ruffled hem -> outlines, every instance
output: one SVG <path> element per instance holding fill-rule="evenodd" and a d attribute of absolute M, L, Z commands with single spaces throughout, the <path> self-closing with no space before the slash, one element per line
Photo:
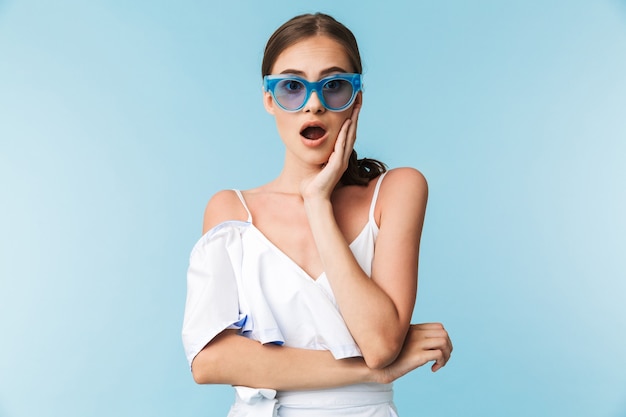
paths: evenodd
<path fill-rule="evenodd" d="M 302 273 L 293 262 L 289 262 L 284 254 L 254 233 L 249 233 L 251 222 L 229 221 L 217 225 L 200 238 L 191 252 L 188 273 L 188 291 L 183 328 L 183 340 L 187 357 L 190 364 L 195 356 L 216 336 L 225 329 L 239 329 L 242 335 L 265 344 L 269 343 L 306 349 L 329 350 L 336 359 L 361 356 L 361 352 L 351 336 L 328 288 L 323 287 Z"/>

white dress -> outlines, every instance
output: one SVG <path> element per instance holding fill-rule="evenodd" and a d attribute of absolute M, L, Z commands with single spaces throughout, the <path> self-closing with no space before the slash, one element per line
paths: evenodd
<path fill-rule="evenodd" d="M 225 329 L 239 329 L 240 334 L 265 344 L 270 343 L 305 349 L 329 350 L 336 359 L 362 356 L 339 311 L 330 285 L 324 273 L 314 279 L 273 244 L 254 226 L 251 215 L 240 192 L 236 192 L 248 213 L 248 221 L 225 221 L 207 232 L 196 244 L 191 252 L 188 273 L 188 289 L 182 335 L 186 356 L 190 365 L 197 354 L 217 335 Z M 397 416 L 393 400 L 392 384 L 358 384 L 345 387 L 311 391 L 282 391 L 236 387 L 236 400 L 228 417 L 332 417 L 336 416 L 381 417 Z M 372 200 L 367 223 L 350 247 L 361 268 L 370 276 L 378 227 L 374 219 L 374 209 L 383 175 L 379 177 Z"/>

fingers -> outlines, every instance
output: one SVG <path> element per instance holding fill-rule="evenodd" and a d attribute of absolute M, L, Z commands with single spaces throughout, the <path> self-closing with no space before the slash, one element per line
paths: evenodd
<path fill-rule="evenodd" d="M 356 138 L 356 132 L 358 117 L 360 111 L 361 105 L 357 103 L 353 108 L 350 118 L 346 119 L 342 125 L 338 134 L 334 147 L 334 151 L 329 160 L 329 162 L 340 162 L 342 167 L 338 167 L 342 172 L 346 169 L 353 149 Z"/>
<path fill-rule="evenodd" d="M 419 324 L 413 324 L 412 323 L 411 328 L 418 329 L 430 329 L 434 330 L 437 329 L 441 330 L 445 330 L 442 324 L 440 323 L 421 323 Z"/>
<path fill-rule="evenodd" d="M 450 359 L 453 348 L 449 335 L 441 323 L 424 323 L 420 324 L 411 325 L 407 338 L 407 343 L 412 345 L 428 357 L 427 361 L 435 360 L 431 368 L 433 373 L 445 366 Z"/>
<path fill-rule="evenodd" d="M 350 117 L 354 122 L 357 122 L 358 120 L 358 116 L 360 112 L 362 106 L 361 103 L 356 103 L 353 108 L 352 113 Z"/>
<path fill-rule="evenodd" d="M 315 175 L 315 178 L 309 178 L 301 184 L 300 191 L 303 196 L 315 195 L 319 195 L 320 192 L 327 196 L 332 191 L 349 165 L 349 161 L 351 156 L 356 138 L 357 121 L 361 106 L 358 102 L 353 108 L 350 117 L 345 120 L 338 132 L 333 151 L 330 155 L 326 163 L 321 165 L 321 171 Z"/>
<path fill-rule="evenodd" d="M 441 323 L 424 323 L 420 324 L 411 324 L 411 330 L 420 330 L 425 337 L 446 337 L 448 344 L 450 352 L 453 350 L 453 346 L 448 334 L 444 327 Z"/>
<path fill-rule="evenodd" d="M 336 170 L 341 173 L 345 170 L 347 166 L 347 162 L 349 158 L 345 158 L 347 153 L 349 157 L 349 152 L 346 152 L 348 128 L 351 123 L 350 119 L 347 119 L 342 126 L 340 130 L 332 152 L 327 163 L 324 167 L 327 170 Z"/>
<path fill-rule="evenodd" d="M 350 153 L 351 153 L 353 147 L 356 140 L 356 135 L 358 123 L 358 117 L 360 113 L 361 105 L 357 103 L 354 107 L 350 118 L 351 122 L 349 127 L 347 139 L 348 139 L 349 143 L 348 142 Z"/>
<path fill-rule="evenodd" d="M 346 145 L 345 148 L 349 148 L 351 153 L 351 148 L 352 148 L 356 139 L 356 133 L 358 122 L 358 117 L 362 106 L 358 103 L 354 105 L 350 118 L 346 119 L 339 133 L 339 138 L 344 137 Z"/>
<path fill-rule="evenodd" d="M 335 151 L 340 151 L 341 153 L 345 149 L 347 144 L 351 126 L 353 123 L 351 119 L 346 119 L 343 124 L 339 132 L 337 140 L 335 144 Z"/>
<path fill-rule="evenodd" d="M 431 366 L 431 370 L 432 372 L 436 372 L 440 369 L 444 367 L 447 362 L 447 359 L 446 359 L 441 351 L 439 351 L 437 356 L 439 358 L 435 359 L 435 363 Z"/>

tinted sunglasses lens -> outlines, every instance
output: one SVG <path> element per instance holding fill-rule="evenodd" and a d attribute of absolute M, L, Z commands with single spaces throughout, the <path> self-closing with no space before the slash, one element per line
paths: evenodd
<path fill-rule="evenodd" d="M 304 102 L 306 95 L 306 86 L 301 82 L 294 79 L 284 79 L 277 83 L 274 89 L 274 96 L 281 106 L 289 110 L 294 110 L 299 108 Z"/>
<path fill-rule="evenodd" d="M 324 99 L 329 109 L 340 109 L 346 106 L 352 98 L 354 90 L 352 83 L 347 80 L 337 78 L 329 80 L 323 85 L 322 91 Z"/>

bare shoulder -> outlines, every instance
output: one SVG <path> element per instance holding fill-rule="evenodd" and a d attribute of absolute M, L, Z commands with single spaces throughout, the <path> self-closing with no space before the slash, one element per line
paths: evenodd
<path fill-rule="evenodd" d="M 397 243 L 401 241 L 400 236 L 407 236 L 409 240 L 407 244 L 411 247 L 419 247 L 419 240 L 426 213 L 426 204 L 428 200 L 428 184 L 421 172 L 413 168 L 397 168 L 389 171 L 380 186 L 380 203 L 376 210 L 377 219 L 382 232 L 388 236 L 393 236 L 392 241 Z"/>
<path fill-rule="evenodd" d="M 234 190 L 222 190 L 213 195 L 206 205 L 203 224 L 203 233 L 205 233 L 212 228 L 223 222 L 231 220 L 238 220 L 245 221 L 247 218 L 247 213 Z"/>
<path fill-rule="evenodd" d="M 394 168 L 388 172 L 381 184 L 381 197 L 382 201 L 391 200 L 395 202 L 399 197 L 404 200 L 409 199 L 422 200 L 426 201 L 428 194 L 428 186 L 427 181 L 423 174 L 417 169 L 410 167 Z"/>

